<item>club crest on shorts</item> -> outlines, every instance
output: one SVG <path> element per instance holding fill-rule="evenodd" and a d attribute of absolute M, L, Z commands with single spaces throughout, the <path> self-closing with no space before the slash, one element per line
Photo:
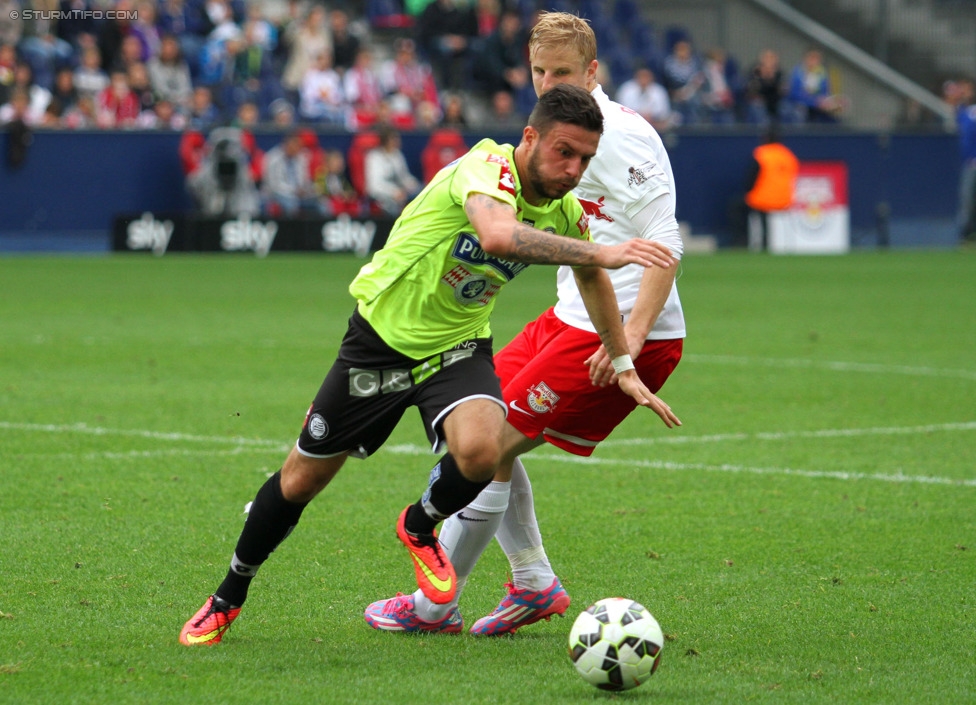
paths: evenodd
<path fill-rule="evenodd" d="M 545 413 L 553 410 L 560 397 L 551 390 L 543 381 L 529 388 L 527 398 L 527 402 L 531 409 L 537 413 Z"/>
<path fill-rule="evenodd" d="M 329 429 L 328 425 L 324 418 L 319 413 L 313 413 L 309 418 L 307 426 L 309 435 L 316 440 L 320 440 L 328 435 Z"/>

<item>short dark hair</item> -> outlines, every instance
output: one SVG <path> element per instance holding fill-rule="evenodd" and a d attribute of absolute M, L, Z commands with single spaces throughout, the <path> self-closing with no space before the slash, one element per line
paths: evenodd
<path fill-rule="evenodd" d="M 600 108 L 590 93 L 581 87 L 563 83 L 555 86 L 543 94 L 538 100 L 528 119 L 528 124 L 544 136 L 555 123 L 567 124 L 581 127 L 587 131 L 603 133 L 603 118 Z"/>

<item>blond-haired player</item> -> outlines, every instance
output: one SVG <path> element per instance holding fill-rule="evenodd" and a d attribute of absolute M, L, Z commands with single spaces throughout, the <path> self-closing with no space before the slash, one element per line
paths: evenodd
<path fill-rule="evenodd" d="M 557 276 L 558 302 L 533 322 L 494 357 L 508 411 L 506 425 L 516 430 L 519 441 L 502 450 L 508 454 L 495 478 L 470 505 L 444 522 L 439 539 L 456 570 L 458 589 L 450 604 L 434 604 L 419 591 L 372 603 L 366 610 L 365 619 L 374 628 L 395 631 L 459 632 L 462 621 L 456 602 L 466 579 L 492 536 L 496 535 L 511 564 L 513 577 L 507 594 L 493 613 L 475 622 L 469 631 L 478 635 L 509 634 L 526 625 L 566 611 L 571 600 L 549 564 L 534 513 L 531 484 L 517 455 L 547 442 L 571 453 L 587 457 L 637 405 L 613 383 L 615 366 L 601 346 L 570 270 L 561 267 Z M 594 32 L 584 20 L 567 13 L 543 13 L 529 37 L 529 55 L 534 86 L 539 96 L 564 83 L 583 87 L 593 95 L 604 117 L 604 132 L 596 154 L 574 191 L 587 213 L 593 240 L 609 245 L 637 237 L 665 244 L 676 259 L 684 253 L 675 216 L 674 180 L 668 156 L 657 132 L 638 114 L 610 100 L 597 81 L 597 47 Z M 609 273 L 624 322 L 628 352 L 643 383 L 654 392 L 660 389 L 679 362 L 686 327 L 675 283 L 675 268 L 629 266 Z"/>

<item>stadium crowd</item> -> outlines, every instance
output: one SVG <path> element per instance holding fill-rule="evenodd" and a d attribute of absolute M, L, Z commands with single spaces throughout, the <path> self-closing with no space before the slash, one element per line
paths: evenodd
<path fill-rule="evenodd" d="M 0 0 L 0 124 L 20 120 L 29 127 L 54 128 L 209 130 L 219 126 L 291 125 L 295 123 L 354 132 L 386 124 L 400 130 L 430 130 L 445 124 L 455 127 L 519 127 L 535 101 L 524 44 L 538 7 L 533 0 L 469 0 L 357 0 L 330 5 L 299 0 Z M 686 29 L 672 27 L 662 34 L 641 14 L 634 0 L 578 0 L 579 6 L 563 7 L 573 0 L 555 0 L 544 7 L 574 11 L 591 20 L 601 45 L 610 48 L 604 57 L 602 82 L 612 96 L 646 116 L 660 131 L 678 125 L 815 121 L 837 121 L 846 104 L 832 92 L 820 52 L 813 49 L 791 73 L 780 67 L 776 52 L 766 51 L 746 71 L 722 48 L 699 49 Z"/>

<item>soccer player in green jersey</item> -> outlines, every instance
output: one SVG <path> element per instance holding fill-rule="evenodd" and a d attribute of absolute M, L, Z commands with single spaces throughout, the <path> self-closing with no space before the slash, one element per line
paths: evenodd
<path fill-rule="evenodd" d="M 366 458 L 385 442 L 409 405 L 418 407 L 433 448 L 449 447 L 451 461 L 437 465 L 422 500 L 402 510 L 396 532 L 411 554 L 419 586 L 432 601 L 445 604 L 454 597 L 456 576 L 436 539 L 435 524 L 468 504 L 490 482 L 502 457 L 499 449 L 506 409 L 493 365 L 489 318 L 499 291 L 529 263 L 572 265 L 589 313 L 611 358 L 626 357 L 626 341 L 610 279 L 604 269 L 635 263 L 645 267 L 674 267 L 670 251 L 651 241 L 636 238 L 610 247 L 592 243 L 583 207 L 572 193 L 597 148 L 604 124 L 600 109 L 587 91 L 567 84 L 548 91 L 538 102 L 516 147 L 483 139 L 463 157 L 444 168 L 404 210 L 383 249 L 359 273 L 349 288 L 357 303 L 337 357 L 307 413 L 298 441 L 279 470 L 257 491 L 224 581 L 179 633 L 184 645 L 216 645 L 239 613 L 257 569 L 294 528 L 305 506 L 331 481 L 349 456 Z M 633 370 L 619 371 L 619 387 L 641 404 L 654 410 L 668 426 L 680 423 L 668 406 L 648 390 Z"/>

